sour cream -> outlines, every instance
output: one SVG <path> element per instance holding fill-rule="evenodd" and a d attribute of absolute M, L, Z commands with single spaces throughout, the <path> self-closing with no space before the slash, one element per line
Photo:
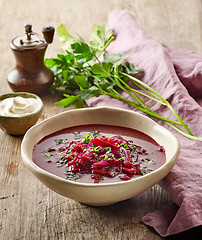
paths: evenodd
<path fill-rule="evenodd" d="M 13 97 L 7 98 L 1 101 L 0 104 L 0 115 L 3 116 L 8 116 L 17 117 L 24 116 L 37 111 L 40 107 L 40 105 L 37 99 L 33 98 L 26 98 L 18 96 L 17 97 Z"/>

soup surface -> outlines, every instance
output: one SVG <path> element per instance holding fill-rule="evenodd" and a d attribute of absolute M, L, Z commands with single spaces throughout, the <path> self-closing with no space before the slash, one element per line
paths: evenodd
<path fill-rule="evenodd" d="M 161 166 L 166 162 L 165 151 L 163 147 L 159 145 L 156 141 L 149 136 L 139 131 L 124 127 L 95 124 L 91 125 L 81 125 L 60 130 L 45 137 L 36 144 L 33 150 L 33 162 L 41 168 L 60 177 L 77 182 L 90 183 L 105 183 L 125 181 L 148 174 Z"/>

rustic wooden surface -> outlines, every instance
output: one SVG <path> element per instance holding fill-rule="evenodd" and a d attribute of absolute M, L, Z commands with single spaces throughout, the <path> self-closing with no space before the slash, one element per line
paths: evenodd
<path fill-rule="evenodd" d="M 110 239 L 123 240 L 121 239 L 156 240 L 163 239 L 152 229 L 141 223 L 141 217 L 147 213 L 163 207 L 170 202 L 168 194 L 157 185 L 142 194 L 127 201 L 106 207 L 90 207 L 61 196 L 48 189 L 37 180 L 25 167 L 21 159 L 20 148 L 22 137 L 10 136 L 0 131 L 0 228 L 0 240 L 21 239 L 98 239 Z M 140 26 L 154 38 L 171 47 L 188 49 L 202 53 L 202 0 L 168 0 L 110 0 L 59 0 L 55 1 L 43 0 L 17 0 L 0 0 L 0 24 L 1 28 L 0 41 L 0 67 L 1 85 L 0 94 L 11 92 L 6 80 L 9 72 L 15 65 L 14 57 L 9 48 L 9 42 L 15 37 L 22 34 L 24 22 L 33 24 L 33 30 L 40 33 L 43 26 L 52 25 L 56 27 L 61 23 L 67 24 L 70 33 L 78 33 L 87 40 L 93 25 L 105 22 L 110 11 L 114 9 L 125 9 L 131 12 Z M 47 118 L 65 110 L 61 107 L 56 107 L 55 103 L 59 97 L 47 95 L 42 98 L 45 105 L 43 114 L 39 121 Z M 196 228 L 185 233 L 170 237 L 165 239 L 200 239 L 201 228 Z M 54 42 L 47 50 L 46 57 L 53 57 L 60 52 L 59 42 L 56 35 Z"/>

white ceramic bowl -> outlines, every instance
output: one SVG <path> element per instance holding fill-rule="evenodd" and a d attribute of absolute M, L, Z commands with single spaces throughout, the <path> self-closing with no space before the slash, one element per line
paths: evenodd
<path fill-rule="evenodd" d="M 180 146 L 178 141 L 172 133 L 159 125 L 149 118 L 135 112 L 118 108 L 102 107 L 100 108 L 87 108 L 67 111 L 50 118 L 34 126 L 28 130 L 23 139 L 21 149 L 22 158 L 25 164 L 31 171 L 41 182 L 54 191 L 64 196 L 89 205 L 99 206 L 108 205 L 124 200 L 128 199 L 148 189 L 157 183 L 168 174 L 176 162 L 180 151 Z M 97 184 L 79 183 L 64 179 L 54 175 L 38 167 L 32 160 L 32 153 L 34 146 L 40 139 L 49 134 L 64 128 L 78 125 L 95 124 L 103 124 L 133 128 L 143 132 L 150 136 L 166 149 L 166 163 L 156 170 L 148 174 L 132 180 L 122 182 Z"/>

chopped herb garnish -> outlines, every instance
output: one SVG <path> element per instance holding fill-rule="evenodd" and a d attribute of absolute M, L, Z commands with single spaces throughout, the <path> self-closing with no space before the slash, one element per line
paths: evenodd
<path fill-rule="evenodd" d="M 98 155 L 99 154 L 93 153 L 93 154 L 96 158 Z"/>
<path fill-rule="evenodd" d="M 65 166 L 67 162 L 66 160 L 61 160 L 56 163 L 58 166 L 59 167 Z"/>
<path fill-rule="evenodd" d="M 83 138 L 83 136 L 78 132 L 74 132 L 75 138 L 75 140 L 79 140 Z"/>
<path fill-rule="evenodd" d="M 97 131 L 93 131 L 91 132 L 94 139 L 96 137 L 101 137 L 102 135 Z"/>
<path fill-rule="evenodd" d="M 130 149 L 128 144 L 125 144 L 124 147 L 125 149 L 129 150 Z"/>
<path fill-rule="evenodd" d="M 57 162 L 57 164 L 60 168 L 61 167 L 66 165 L 68 160 L 67 160 L 69 156 L 75 155 L 74 154 L 74 152 L 73 152 L 69 154 L 64 154 L 61 158 L 61 160 Z"/>
<path fill-rule="evenodd" d="M 49 149 L 48 147 L 48 152 L 56 151 L 55 150 L 55 148 L 50 147 Z"/>
<path fill-rule="evenodd" d="M 93 143 L 92 146 L 93 151 L 98 153 L 99 151 L 99 146 L 95 147 Z"/>
<path fill-rule="evenodd" d="M 64 143 L 68 142 L 67 141 L 67 139 L 58 139 L 60 140 L 55 140 L 57 145 Z"/>
<path fill-rule="evenodd" d="M 144 158 L 143 160 L 142 158 L 142 161 L 153 164 L 156 163 L 152 160 Z"/>
<path fill-rule="evenodd" d="M 66 179 L 69 180 L 77 180 L 81 177 L 80 176 L 72 172 L 72 170 L 68 170 L 66 173 L 67 175 Z"/>
<path fill-rule="evenodd" d="M 106 154 L 113 152 L 112 151 L 111 147 L 105 147 Z"/>
<path fill-rule="evenodd" d="M 133 147 L 131 150 L 131 156 L 134 157 L 135 157 L 135 151 Z"/>
<path fill-rule="evenodd" d="M 61 158 L 62 159 L 66 157 L 67 155 L 68 154 L 64 154 Z"/>
<path fill-rule="evenodd" d="M 153 171 L 152 169 L 148 169 L 147 167 L 143 167 L 140 172 L 141 172 L 142 175 L 145 175 Z"/>
<path fill-rule="evenodd" d="M 82 142 L 86 144 L 90 143 L 92 135 L 91 137 L 91 133 L 88 133 L 86 137 L 83 137 L 83 138 Z"/>
<path fill-rule="evenodd" d="M 104 155 L 104 159 L 105 161 L 108 160 L 108 156 L 106 155 Z"/>
<path fill-rule="evenodd" d="M 64 154 L 64 152 L 59 152 L 61 151 L 55 153 L 58 155 Z"/>
<path fill-rule="evenodd" d="M 44 152 L 43 154 L 47 157 L 50 158 L 54 156 L 48 152 Z"/>

